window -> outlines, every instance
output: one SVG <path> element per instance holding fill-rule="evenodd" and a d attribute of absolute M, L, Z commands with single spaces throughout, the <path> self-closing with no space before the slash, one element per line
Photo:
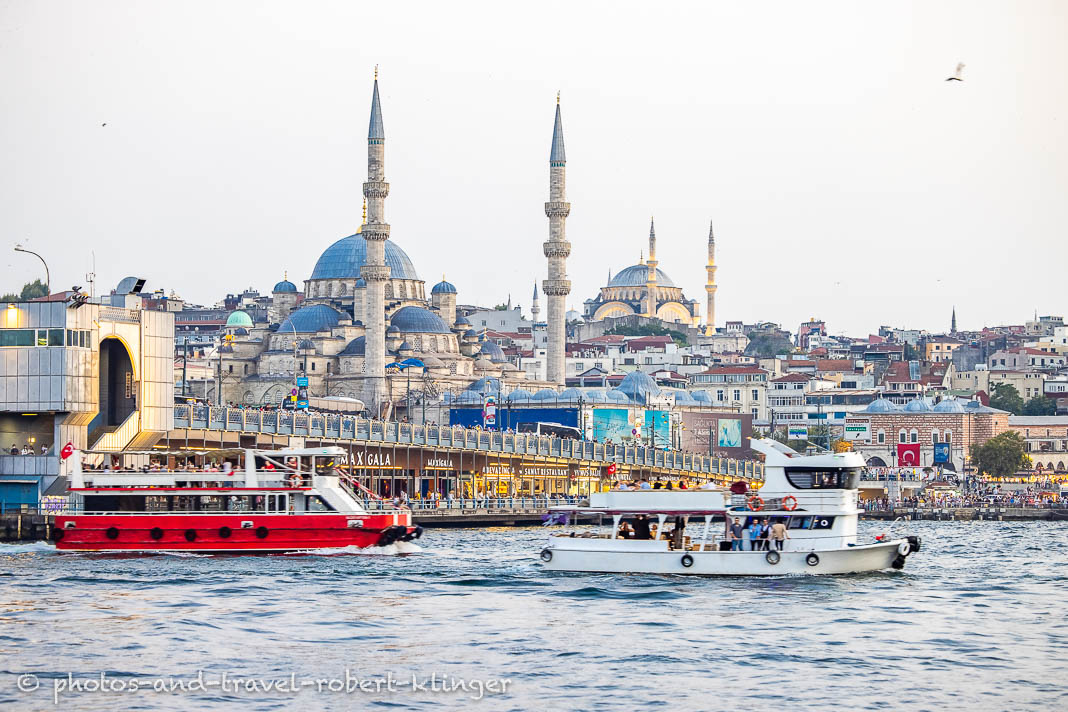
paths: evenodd
<path fill-rule="evenodd" d="M 233 364 L 229 364 L 228 367 L 228 371 L 229 373 L 233 373 Z"/>
<path fill-rule="evenodd" d="M 947 443 L 951 443 L 952 441 L 952 431 L 947 429 L 944 433 L 944 438 L 943 442 Z"/>
<path fill-rule="evenodd" d="M 759 392 L 757 389 L 753 389 L 752 392 L 752 400 L 754 401 L 758 401 L 759 399 Z"/>
<path fill-rule="evenodd" d="M 885 444 L 886 439 L 886 435 L 884 430 L 880 429 L 877 433 L 877 444 Z"/>
<path fill-rule="evenodd" d="M 0 331 L 0 347 L 33 346 L 35 341 L 35 331 L 31 329 L 4 329 Z"/>
<path fill-rule="evenodd" d="M 311 370 L 314 371 L 316 370 L 316 363 L 314 362 L 312 362 L 311 366 Z"/>
<path fill-rule="evenodd" d="M 751 411 L 752 415 L 755 419 L 759 417 L 758 411 L 760 410 L 757 408 L 752 408 Z"/>
<path fill-rule="evenodd" d="M 939 434 L 937 430 L 931 432 L 932 445 L 937 445 L 939 442 Z"/>
<path fill-rule="evenodd" d="M 725 399 L 724 391 L 722 390 L 717 390 L 717 401 L 724 401 Z"/>
<path fill-rule="evenodd" d="M 833 468 L 829 469 L 809 468 L 794 468 L 786 467 L 785 472 L 786 478 L 795 489 L 856 489 L 859 481 L 860 473 L 860 468 Z"/>
<path fill-rule="evenodd" d="M 910 432 L 910 436 L 909 443 L 918 443 L 918 430 L 913 428 Z"/>
<path fill-rule="evenodd" d="M 736 388 L 733 392 L 733 400 L 738 401 L 742 400 L 741 399 L 741 390 L 737 389 Z"/>
<path fill-rule="evenodd" d="M 899 432 L 899 443 L 906 443 L 907 441 L 907 435 L 905 430 L 901 429 Z"/>

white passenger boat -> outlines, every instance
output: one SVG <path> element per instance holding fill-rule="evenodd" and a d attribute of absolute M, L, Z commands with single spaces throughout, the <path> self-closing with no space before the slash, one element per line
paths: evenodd
<path fill-rule="evenodd" d="M 752 448 L 765 455 L 765 482 L 758 492 L 744 490 L 744 483 L 735 483 L 732 489 L 610 491 L 592 494 L 587 505 L 552 507 L 551 514 L 558 518 L 597 514 L 611 519 L 611 530 L 606 534 L 586 530 L 554 534 L 540 554 L 546 569 L 561 571 L 713 575 L 841 574 L 903 568 L 908 555 L 920 551 L 919 536 L 896 537 L 885 534 L 858 541 L 858 483 L 865 460 L 856 452 L 803 455 L 772 439 L 752 440 Z M 761 525 L 782 524 L 783 542 L 758 540 L 754 548 L 746 534 L 754 521 Z M 736 522 L 746 529 L 740 551 L 732 541 L 729 526 Z"/>

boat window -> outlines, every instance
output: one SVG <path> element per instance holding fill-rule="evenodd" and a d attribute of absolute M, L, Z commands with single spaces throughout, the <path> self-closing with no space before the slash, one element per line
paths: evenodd
<path fill-rule="evenodd" d="M 833 526 L 835 518 L 834 516 L 818 516 L 812 518 L 812 529 L 831 529 Z"/>
<path fill-rule="evenodd" d="M 801 517 L 795 516 L 790 518 L 788 526 L 789 529 L 807 529 L 811 528 L 812 516 L 805 516 Z"/>
<path fill-rule="evenodd" d="M 335 511 L 319 495 L 308 495 L 306 498 L 306 511 L 313 512 L 318 512 Z"/>
<path fill-rule="evenodd" d="M 797 489 L 856 489 L 860 478 L 860 468 L 785 468 L 785 475 L 790 484 Z"/>

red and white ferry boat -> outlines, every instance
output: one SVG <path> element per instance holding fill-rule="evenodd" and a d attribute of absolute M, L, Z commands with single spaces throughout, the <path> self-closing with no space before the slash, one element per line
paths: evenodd
<path fill-rule="evenodd" d="M 127 552 L 273 553 L 357 547 L 380 547 L 420 537 L 423 528 L 411 525 L 411 511 L 378 498 L 352 480 L 341 468 L 347 453 L 338 447 L 279 450 L 224 450 L 209 453 L 220 465 L 207 471 L 193 467 L 193 458 L 209 456 L 206 452 L 129 452 L 104 454 L 106 470 L 83 469 L 83 452 L 75 452 L 70 477 L 71 513 L 57 514 L 54 533 L 55 548 L 68 551 Z M 173 469 L 160 469 L 160 461 L 171 461 Z M 362 502 L 375 503 L 367 509 Z"/>

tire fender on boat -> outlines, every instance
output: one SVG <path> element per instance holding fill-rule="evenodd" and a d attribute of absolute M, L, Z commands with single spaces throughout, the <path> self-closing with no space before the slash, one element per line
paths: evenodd
<path fill-rule="evenodd" d="M 164 535 L 164 530 L 159 527 L 153 527 L 149 532 L 150 537 L 155 540 L 161 539 Z"/>
<path fill-rule="evenodd" d="M 820 557 L 815 552 L 808 554 L 805 559 L 806 564 L 813 567 L 818 565 L 820 561 Z"/>
<path fill-rule="evenodd" d="M 540 552 L 540 557 L 544 562 L 549 562 L 553 559 L 553 553 L 550 549 L 546 548 Z"/>
<path fill-rule="evenodd" d="M 898 545 L 897 549 L 899 556 L 906 557 L 910 554 L 911 550 L 910 544 L 907 542 L 903 542 Z"/>
<path fill-rule="evenodd" d="M 692 567 L 694 563 L 694 559 L 691 555 L 687 553 L 682 556 L 680 562 L 683 566 L 687 568 Z"/>
<path fill-rule="evenodd" d="M 893 561 L 891 565 L 895 569 L 899 570 L 904 568 L 906 560 L 905 556 L 899 554 Z"/>
<path fill-rule="evenodd" d="M 777 551 L 770 551 L 766 553 L 765 558 L 767 562 L 772 565 L 776 565 L 780 562 L 781 558 L 781 554 Z"/>
<path fill-rule="evenodd" d="M 909 542 L 910 548 L 912 553 L 918 553 L 921 549 L 921 537 L 911 535 L 906 537 L 907 541 Z"/>
<path fill-rule="evenodd" d="M 184 534 L 184 538 L 189 542 L 193 542 L 197 539 L 197 534 L 196 530 L 192 529 L 187 529 Z"/>
<path fill-rule="evenodd" d="M 52 531 L 52 539 L 54 542 L 58 542 L 62 540 L 65 534 L 62 528 L 54 528 Z"/>
<path fill-rule="evenodd" d="M 108 528 L 105 532 L 106 538 L 113 540 L 117 539 L 119 535 L 119 529 L 113 526 Z"/>
<path fill-rule="evenodd" d="M 256 530 L 255 534 L 257 538 L 264 539 L 268 536 L 269 532 L 268 528 L 265 526 L 259 526 Z"/>
<path fill-rule="evenodd" d="M 222 526 L 218 531 L 219 537 L 225 539 L 230 537 L 232 533 L 232 529 L 227 526 Z"/>

